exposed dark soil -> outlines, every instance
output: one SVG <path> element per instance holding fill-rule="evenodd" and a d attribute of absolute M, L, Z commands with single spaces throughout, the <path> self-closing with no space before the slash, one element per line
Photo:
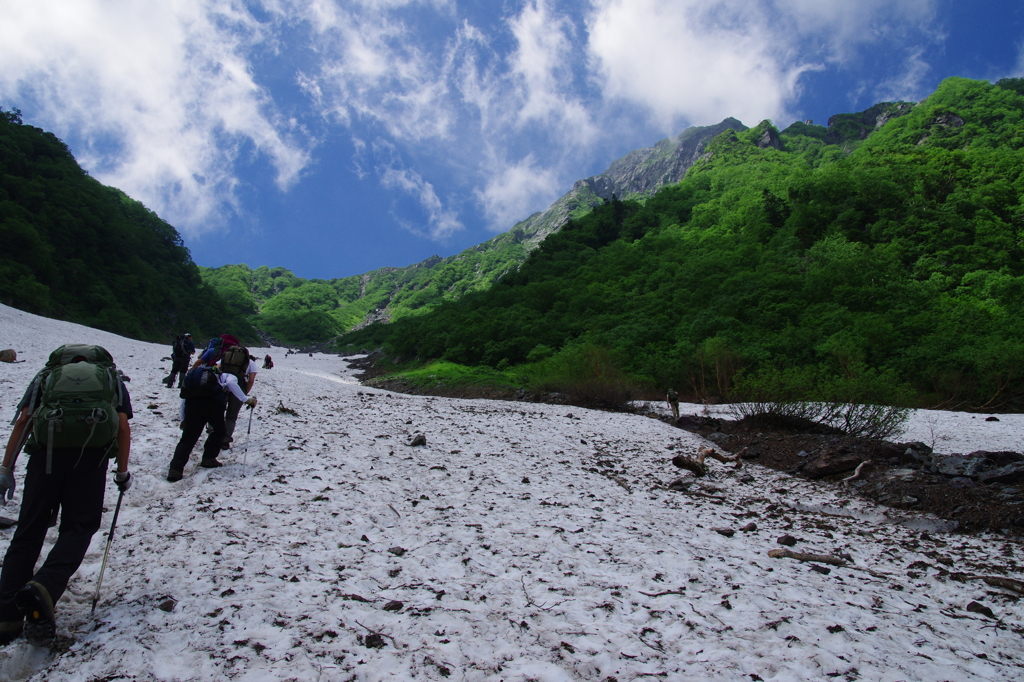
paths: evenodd
<path fill-rule="evenodd" d="M 883 505 L 897 509 L 931 513 L 941 518 L 958 522 L 958 532 L 997 531 L 1016 536 L 1024 535 L 1024 485 L 1000 483 L 982 484 L 965 477 L 953 477 L 928 472 L 912 448 L 925 448 L 922 444 L 898 443 L 852 438 L 814 424 L 757 423 L 749 420 L 733 421 L 683 416 L 676 425 L 713 441 L 723 450 L 734 453 L 748 447 L 742 457 L 767 467 L 798 476 L 820 480 L 826 485 L 840 485 L 841 479 L 851 476 L 858 462 L 872 460 L 862 471 L 860 478 L 844 484 L 853 493 Z M 820 476 L 808 476 L 805 470 L 825 457 L 849 462 L 844 471 Z"/>

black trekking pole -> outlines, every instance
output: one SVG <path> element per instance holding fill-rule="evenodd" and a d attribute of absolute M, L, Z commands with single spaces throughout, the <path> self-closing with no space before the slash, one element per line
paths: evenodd
<path fill-rule="evenodd" d="M 98 579 L 95 594 L 92 603 L 91 616 L 95 614 L 96 607 L 99 599 L 102 580 L 106 565 L 119 512 L 124 494 L 123 489 L 119 495 L 111 525 Z"/>
<path fill-rule="evenodd" d="M 248 422 L 247 436 L 244 448 L 243 459 L 243 467 L 245 467 L 247 462 L 247 456 L 250 438 L 253 414 L 254 410 L 254 406 L 249 406 L 250 414 Z"/>

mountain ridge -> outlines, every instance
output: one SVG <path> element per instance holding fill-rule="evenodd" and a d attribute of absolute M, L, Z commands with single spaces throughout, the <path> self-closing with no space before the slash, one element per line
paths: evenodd
<path fill-rule="evenodd" d="M 730 117 L 712 126 L 692 126 L 675 136 L 661 140 L 652 146 L 634 150 L 611 163 L 603 173 L 577 180 L 569 191 L 543 211 L 539 211 L 513 225 L 509 230 L 449 257 L 434 256 L 407 266 L 386 266 L 358 275 L 328 280 L 305 280 L 288 273 L 290 286 L 297 288 L 308 286 L 318 289 L 315 300 L 329 294 L 321 284 L 331 287 L 337 295 L 337 305 L 331 313 L 336 322 L 335 332 L 357 330 L 376 322 L 388 322 L 407 315 L 421 314 L 446 300 L 455 300 L 470 292 L 486 289 L 516 268 L 542 241 L 574 218 L 615 197 L 640 198 L 681 180 L 689 169 L 705 155 L 708 142 L 729 129 L 738 132 L 749 130 L 740 120 Z M 287 333 L 287 327 L 296 325 L 295 310 L 264 309 L 270 298 L 282 292 L 266 288 L 261 267 L 254 270 L 242 265 L 229 265 L 218 268 L 201 268 L 205 281 L 222 291 L 239 283 L 248 293 L 248 299 L 237 291 L 228 299 L 246 298 L 239 312 L 254 316 L 254 323 L 273 337 L 301 344 L 321 339 Z M 301 296 L 289 301 L 316 319 L 302 327 L 323 331 L 327 321 L 313 309 L 313 301 Z"/>

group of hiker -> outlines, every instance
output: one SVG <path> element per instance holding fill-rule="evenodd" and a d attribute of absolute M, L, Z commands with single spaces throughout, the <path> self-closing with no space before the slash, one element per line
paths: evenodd
<path fill-rule="evenodd" d="M 214 338 L 188 371 L 182 381 L 180 394 L 183 399 L 180 412 L 182 435 L 176 447 L 168 470 L 167 479 L 170 483 L 180 481 L 189 458 L 204 429 L 208 432 L 199 466 L 213 469 L 222 465 L 218 458 L 220 451 L 231 447 L 237 419 L 243 404 L 254 408 L 257 402 L 255 396 L 247 396 L 253 387 L 258 371 L 256 361 L 234 336 L 226 334 Z"/>
<path fill-rule="evenodd" d="M 97 345 L 71 344 L 56 349 L 28 387 L 18 405 L 0 467 L 0 505 L 13 498 L 15 462 L 23 449 L 28 455 L 19 518 L 0 572 L 0 646 L 22 635 L 34 646 L 52 646 L 56 636 L 54 608 L 82 561 L 102 518 L 106 477 L 110 459 L 115 461 L 114 483 L 122 496 L 131 486 L 132 478 L 128 468 L 133 411 L 125 377 L 117 368 L 109 352 Z M 168 467 L 167 482 L 180 481 L 192 451 L 205 428 L 208 434 L 199 466 L 206 468 L 220 467 L 219 451 L 230 448 L 242 405 L 254 408 L 258 401 L 251 393 L 258 371 L 256 359 L 233 335 L 224 334 L 211 340 L 193 364 L 191 357 L 197 351 L 189 333 L 177 336 L 172 347 L 172 370 L 162 382 L 171 389 L 179 381 L 181 436 Z M 48 528 L 57 524 L 58 513 L 61 518 L 56 541 L 39 570 L 35 569 Z M 264 369 L 274 367 L 269 355 L 265 356 Z"/>

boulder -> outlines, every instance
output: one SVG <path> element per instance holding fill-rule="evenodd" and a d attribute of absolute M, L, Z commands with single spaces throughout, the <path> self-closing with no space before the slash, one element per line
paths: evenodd
<path fill-rule="evenodd" d="M 5 349 L 0 351 L 0 362 L 13 363 L 17 361 L 17 352 L 13 349 Z"/>
<path fill-rule="evenodd" d="M 992 468 L 992 463 L 979 453 L 972 453 L 968 455 L 955 454 L 947 455 L 931 454 L 930 463 L 924 466 L 928 471 L 950 477 L 963 477 L 976 478 L 984 471 Z"/>
<path fill-rule="evenodd" d="M 809 478 L 814 479 L 836 474 L 851 472 L 861 463 L 869 458 L 865 453 L 848 450 L 844 447 L 839 450 L 825 453 L 807 463 L 801 468 L 801 472 Z"/>
<path fill-rule="evenodd" d="M 1024 455 L 1011 451 L 977 451 L 969 453 L 968 457 L 983 457 L 991 462 L 991 466 L 1000 467 L 1019 462 L 1024 462 Z"/>
<path fill-rule="evenodd" d="M 1024 481 L 1024 462 L 1017 462 L 994 470 L 982 472 L 978 477 L 979 483 L 1015 483 L 1020 481 Z"/>

